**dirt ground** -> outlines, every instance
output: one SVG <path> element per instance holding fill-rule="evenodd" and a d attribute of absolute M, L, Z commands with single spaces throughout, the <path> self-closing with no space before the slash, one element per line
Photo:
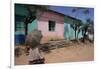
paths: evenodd
<path fill-rule="evenodd" d="M 94 59 L 94 48 L 93 44 L 90 43 L 86 44 L 81 43 L 79 44 L 74 44 L 74 42 L 72 46 L 62 47 L 64 48 L 57 48 L 50 51 L 52 52 L 48 53 L 43 53 L 43 54 L 45 58 L 45 63 L 56 63 L 69 62 L 84 61 L 93 61 Z M 17 57 L 15 57 L 15 65 L 27 65 L 28 63 L 27 57 L 28 58 L 25 54 L 24 52 L 21 56 Z"/>

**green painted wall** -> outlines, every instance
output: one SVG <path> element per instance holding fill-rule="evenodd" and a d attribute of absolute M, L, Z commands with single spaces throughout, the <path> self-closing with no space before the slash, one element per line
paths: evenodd
<path fill-rule="evenodd" d="M 66 23 L 64 23 L 64 36 L 66 40 L 71 40 L 75 39 L 75 32 L 70 26 L 70 24 Z M 78 38 L 81 38 L 82 36 L 82 32 L 80 32 L 78 36 Z"/>
<path fill-rule="evenodd" d="M 27 16 L 28 14 L 28 12 L 25 6 L 21 5 L 15 5 L 15 14 L 20 15 Z"/>
<path fill-rule="evenodd" d="M 18 25 L 21 27 L 24 27 L 24 25 L 23 21 L 25 17 L 26 16 L 27 16 L 29 12 L 27 10 L 26 6 L 19 4 L 15 4 L 15 21 L 17 24 Z M 32 21 L 34 22 L 28 24 L 28 33 L 29 33 L 33 30 L 37 28 L 37 20 Z M 17 31 L 15 31 L 16 36 L 17 35 L 21 34 L 25 34 L 25 29 L 24 28 L 22 29 L 18 28 L 20 29 L 17 29 Z M 35 8 L 31 9 L 34 10 L 34 9 Z"/>
<path fill-rule="evenodd" d="M 74 22 L 82 22 L 79 20 L 67 17 L 64 17 L 64 35 L 65 39 L 70 40 L 76 39 L 75 38 L 75 31 L 71 28 L 70 24 L 72 24 L 74 20 Z M 80 32 L 78 36 L 78 38 L 81 38 L 82 36 L 82 32 Z M 76 32 L 76 34 L 77 34 L 77 33 Z"/>
<path fill-rule="evenodd" d="M 25 34 L 24 27 L 24 23 L 22 22 L 16 22 L 16 26 L 19 27 L 23 27 L 21 28 L 16 28 L 15 34 L 17 35 L 21 34 Z"/>
<path fill-rule="evenodd" d="M 34 22 L 28 24 L 28 33 L 29 33 L 35 29 L 37 29 L 37 20 L 32 21 Z"/>
<path fill-rule="evenodd" d="M 18 30 L 14 33 L 17 35 L 22 34 L 24 35 L 25 34 L 24 23 L 22 22 L 16 22 L 19 24 L 16 26 L 23 27 L 23 28 L 16 29 Z M 34 22 L 28 24 L 28 32 L 29 34 L 32 30 L 37 29 L 37 20 L 32 21 Z"/>
<path fill-rule="evenodd" d="M 70 24 L 64 23 L 64 36 L 66 40 L 69 40 L 74 39 L 74 31 L 70 26 Z"/>

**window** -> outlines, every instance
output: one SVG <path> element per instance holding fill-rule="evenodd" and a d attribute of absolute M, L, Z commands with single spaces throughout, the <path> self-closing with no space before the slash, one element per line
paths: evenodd
<path fill-rule="evenodd" d="M 49 27 L 49 31 L 55 31 L 55 21 L 49 21 L 49 26 L 48 24 Z"/>

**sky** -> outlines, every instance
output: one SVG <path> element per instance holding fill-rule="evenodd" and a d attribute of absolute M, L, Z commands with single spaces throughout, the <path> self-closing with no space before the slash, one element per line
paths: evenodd
<path fill-rule="evenodd" d="M 83 22 L 86 22 L 86 19 L 89 18 L 94 21 L 94 9 L 93 8 L 87 8 L 89 10 L 89 14 L 88 15 L 85 15 L 83 12 L 84 11 L 84 9 L 81 9 L 77 11 L 75 13 L 72 12 L 72 9 L 76 7 L 68 7 L 68 6 L 51 6 L 49 7 L 51 10 L 59 12 L 59 13 L 62 13 L 62 14 L 68 15 L 76 18 L 82 20 Z M 85 8 L 86 8 L 86 7 Z"/>

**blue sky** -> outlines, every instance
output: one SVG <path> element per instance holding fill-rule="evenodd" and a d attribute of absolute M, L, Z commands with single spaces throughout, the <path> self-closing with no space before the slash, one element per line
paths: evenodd
<path fill-rule="evenodd" d="M 85 22 L 87 18 L 89 18 L 93 20 L 94 22 L 94 9 L 92 8 L 86 8 L 89 10 L 89 14 L 87 15 L 86 15 L 83 13 L 84 9 L 82 9 L 74 13 L 72 13 L 72 9 L 76 7 L 71 7 L 65 6 L 67 7 L 63 6 L 50 6 L 50 9 L 56 11 L 60 13 L 64 13 L 63 14 L 71 16 L 81 20 L 84 22 Z"/>

